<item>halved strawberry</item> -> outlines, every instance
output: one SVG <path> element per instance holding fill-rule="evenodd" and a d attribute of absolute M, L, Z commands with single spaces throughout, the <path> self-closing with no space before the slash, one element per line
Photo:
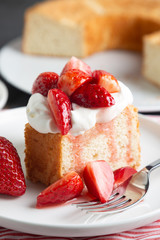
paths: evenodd
<path fill-rule="evenodd" d="M 107 72 L 103 70 L 96 70 L 94 71 L 93 71 L 92 75 L 94 82 L 94 83 L 98 84 L 106 89 L 109 93 L 113 93 L 118 92 L 120 91 L 120 87 L 118 82 L 116 78 L 114 76 Z"/>
<path fill-rule="evenodd" d="M 90 66 L 85 63 L 81 60 L 76 58 L 77 57 L 72 56 L 74 57 L 71 57 L 71 58 L 64 67 L 60 75 L 62 75 L 69 70 L 74 69 L 78 69 L 82 71 L 91 76 L 92 74 Z"/>
<path fill-rule="evenodd" d="M 137 172 L 134 168 L 127 166 L 126 167 L 122 167 L 118 169 L 113 172 L 114 174 L 114 189 L 116 188 L 130 177 Z"/>
<path fill-rule="evenodd" d="M 72 171 L 72 172 L 67 173 L 64 177 L 52 184 L 47 188 L 40 193 L 37 198 L 37 203 L 36 207 L 41 207 L 52 204 L 64 202 L 72 199 L 79 196 L 81 193 L 83 189 L 83 183 L 81 178 L 76 172 Z"/>
<path fill-rule="evenodd" d="M 40 74 L 36 79 L 33 84 L 32 89 L 32 94 L 37 93 L 39 93 L 43 95 L 43 96 L 47 96 L 48 92 L 50 89 L 57 88 L 57 84 L 59 77 L 59 75 L 53 72 L 44 72 Z"/>
<path fill-rule="evenodd" d="M 71 127 L 71 103 L 68 97 L 64 92 L 59 89 L 50 89 L 48 93 L 48 97 L 47 97 L 50 108 L 57 124 L 57 126 L 60 130 L 62 135 L 66 135 L 69 131 Z"/>
<path fill-rule="evenodd" d="M 101 201 L 102 203 L 106 202 L 109 198 L 111 194 L 113 189 L 114 177 L 113 172 L 111 168 L 107 162 L 103 160 L 95 160 L 97 161 L 88 162 L 84 170 L 83 174 L 84 180 L 90 194 L 91 194 Z"/>
<path fill-rule="evenodd" d="M 24 176 L 19 156 L 16 149 L 11 142 L 7 139 L 3 137 L 0 137 L 0 193 L 15 196 L 20 196 L 24 194 L 26 190 L 26 185 Z"/>
<path fill-rule="evenodd" d="M 78 69 L 72 69 L 70 70 L 69 70 L 62 75 L 60 77 L 58 81 L 58 88 L 65 92 L 69 97 L 77 88 L 78 88 L 83 84 L 87 82 L 93 81 L 92 80 L 92 79 L 89 75 Z"/>
<path fill-rule="evenodd" d="M 97 84 L 85 84 L 80 87 L 72 94 L 70 98 L 71 102 L 75 103 L 83 107 L 90 108 L 94 108 L 109 107 L 115 104 L 115 100 L 114 99 L 106 89 Z"/>

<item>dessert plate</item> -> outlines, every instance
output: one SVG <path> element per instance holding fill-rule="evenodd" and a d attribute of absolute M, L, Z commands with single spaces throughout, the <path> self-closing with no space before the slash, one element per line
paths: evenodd
<path fill-rule="evenodd" d="M 141 55 L 135 52 L 118 50 L 112 50 L 110 51 L 106 51 L 94 54 L 84 59 L 84 61 L 90 65 L 92 70 L 98 69 L 102 69 L 108 71 L 114 75 L 120 80 L 126 84 L 131 90 L 133 94 L 134 98 L 134 105 L 138 107 L 139 111 L 144 112 L 149 112 L 160 111 L 160 89 L 148 82 L 142 77 L 141 72 Z M 0 71 L 3 77 L 10 83 L 16 87 L 28 93 L 31 93 L 32 84 L 35 79 L 41 72 L 48 71 L 54 71 L 60 73 L 69 58 L 48 57 L 36 56 L 24 54 L 21 50 L 21 38 L 17 38 L 6 45 L 1 49 L 0 54 Z"/>
<path fill-rule="evenodd" d="M 58 206 L 41 209 L 36 209 L 35 207 L 37 195 L 44 189 L 43 185 L 27 181 L 27 191 L 23 196 L 15 198 L 3 195 L 0 196 L 0 226 L 19 231 L 35 234 L 64 237 L 75 237 L 92 236 L 116 233 L 122 231 L 128 230 L 148 224 L 160 218 L 160 192 L 156 190 L 159 189 L 160 173 L 160 169 L 156 169 L 151 175 L 151 182 L 149 191 L 143 202 L 129 210 L 118 214 L 107 216 L 96 216 L 87 214 L 69 203 L 70 204 L 63 204 Z M 17 149 L 22 161 L 22 166 L 25 174 L 24 159 L 24 126 L 27 121 L 24 107 L 11 110 L 5 110 L 0 113 L 0 129 L 1 135 L 9 139 Z M 146 117 L 140 116 L 141 145 L 142 149 L 142 162 L 141 167 L 160 157 L 159 145 L 160 133 L 160 125 L 153 121 L 149 120 Z"/>
<path fill-rule="evenodd" d="M 8 98 L 8 90 L 4 83 L 0 80 L 0 109 L 2 109 L 6 103 Z"/>

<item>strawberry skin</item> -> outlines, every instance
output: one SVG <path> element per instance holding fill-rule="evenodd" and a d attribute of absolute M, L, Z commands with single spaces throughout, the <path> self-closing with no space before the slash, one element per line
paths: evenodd
<path fill-rule="evenodd" d="M 70 98 L 71 102 L 75 103 L 83 107 L 90 108 L 94 108 L 109 107 L 115 104 L 115 100 L 114 99 L 106 89 L 97 84 L 84 84 L 73 93 Z"/>
<path fill-rule="evenodd" d="M 90 76 L 92 75 L 91 69 L 90 66 L 89 66 L 81 60 L 76 58 L 77 57 L 72 57 L 67 63 L 64 67 L 60 75 L 62 75 L 69 70 L 74 69 L 78 69 L 84 72 Z"/>
<path fill-rule="evenodd" d="M 76 172 L 72 171 L 68 173 L 67 173 L 64 177 L 52 184 L 47 188 L 40 193 L 37 197 L 37 204 L 36 206 L 37 208 L 57 203 L 61 203 L 72 199 L 79 196 L 81 193 L 83 189 L 83 182 L 81 178 Z"/>
<path fill-rule="evenodd" d="M 62 135 L 66 135 L 69 131 L 72 125 L 71 124 L 71 105 L 70 101 L 68 97 L 64 92 L 59 89 L 50 89 L 48 93 L 48 97 L 47 97 L 50 108 L 53 115 L 57 124 L 57 126 L 60 130 Z"/>
<path fill-rule="evenodd" d="M 70 70 L 69 70 L 62 75 L 60 77 L 58 81 L 58 88 L 65 92 L 69 97 L 77 88 L 78 88 L 83 84 L 87 82 L 92 81 L 92 79 L 89 75 L 82 71 L 78 69 L 72 69 Z"/>
<path fill-rule="evenodd" d="M 118 186 L 124 182 L 130 177 L 137 172 L 134 168 L 127 166 L 126 167 L 122 167 L 118 169 L 117 169 L 113 172 L 114 174 L 114 189 L 118 187 Z"/>
<path fill-rule="evenodd" d="M 15 148 L 10 141 L 3 137 L 0 137 L 0 193 L 15 196 L 20 196 L 24 194 L 26 190 L 26 187 L 25 180 L 21 165 L 19 156 L 16 149 Z"/>
<path fill-rule="evenodd" d="M 59 77 L 59 75 L 53 72 L 44 72 L 40 74 L 36 79 L 33 84 L 32 89 L 32 94 L 37 93 L 39 93 L 46 97 L 48 93 L 49 90 L 55 88 L 57 88 L 57 84 Z"/>
<path fill-rule="evenodd" d="M 103 160 L 95 160 L 97 161 L 88 162 L 85 168 L 84 167 L 83 177 L 86 185 L 90 194 L 91 194 L 98 199 L 103 203 L 107 201 L 108 201 L 113 189 L 114 177 L 113 172 L 111 168 L 107 162 Z"/>
<path fill-rule="evenodd" d="M 113 93 L 121 91 L 120 90 L 120 88 L 119 84 L 117 80 L 114 76 L 107 72 L 103 70 L 97 70 L 93 71 L 92 75 L 94 83 L 98 84 L 106 89 L 109 93 Z"/>

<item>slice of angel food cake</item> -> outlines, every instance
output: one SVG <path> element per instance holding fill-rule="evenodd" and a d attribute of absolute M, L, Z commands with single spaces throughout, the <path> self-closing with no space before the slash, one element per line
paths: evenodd
<path fill-rule="evenodd" d="M 33 83 L 32 93 L 27 106 L 27 114 L 28 122 L 25 126 L 25 161 L 27 178 L 34 182 L 40 182 L 49 185 L 60 179 L 68 172 L 74 171 L 82 177 L 83 171 L 87 163 L 92 161 L 103 160 L 107 162 L 113 171 L 119 168 L 127 166 L 137 169 L 140 164 L 140 139 L 139 124 L 137 110 L 133 104 L 133 97 L 129 88 L 119 81 L 111 74 L 103 70 L 96 70 L 92 71 L 88 65 L 79 59 L 72 57 L 65 65 L 60 75 L 52 72 L 47 72 L 41 73 Z"/>

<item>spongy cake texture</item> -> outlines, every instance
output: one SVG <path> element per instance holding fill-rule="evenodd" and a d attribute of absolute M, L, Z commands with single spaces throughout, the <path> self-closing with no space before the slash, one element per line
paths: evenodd
<path fill-rule="evenodd" d="M 123 166 L 130 166 L 136 168 L 140 165 L 140 153 L 139 124 L 137 110 L 133 105 L 128 105 L 123 111 L 123 112 L 111 121 L 106 123 L 98 123 L 92 128 L 88 130 L 82 135 L 74 136 L 68 134 L 63 136 L 59 133 L 55 134 L 51 133 L 45 134 L 40 133 L 35 130 L 27 123 L 25 127 L 25 161 L 27 173 L 27 178 L 35 182 L 39 181 L 47 185 L 52 183 L 62 177 L 66 173 L 72 170 L 77 171 L 81 176 L 85 166 L 88 161 L 99 160 L 105 160 L 109 163 L 113 170 Z"/>

